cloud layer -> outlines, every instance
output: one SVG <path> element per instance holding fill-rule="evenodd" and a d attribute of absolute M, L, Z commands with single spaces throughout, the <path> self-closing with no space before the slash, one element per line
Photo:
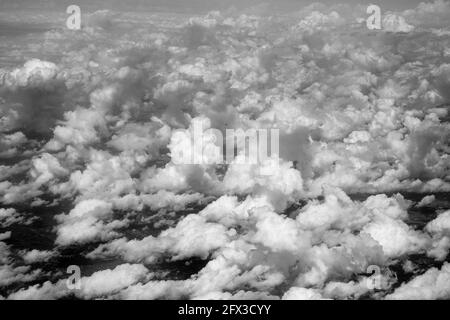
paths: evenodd
<path fill-rule="evenodd" d="M 337 299 L 378 298 L 447 299 L 450 295 L 448 253 L 450 246 L 450 219 L 448 202 L 439 200 L 450 192 L 449 123 L 450 55 L 449 2 L 438 1 L 400 12 L 383 12 L 382 30 L 367 30 L 365 7 L 312 5 L 287 15 L 264 16 L 227 11 L 192 17 L 103 11 L 85 14 L 81 31 L 56 28 L 42 33 L 42 42 L 31 42 L 20 47 L 23 57 L 37 55 L 19 66 L 0 68 L 0 247 L 0 296 L 11 299 L 105 298 L 122 299 Z M 246 149 L 237 147 L 235 160 L 228 164 L 178 164 L 179 151 L 192 150 L 194 143 L 191 133 L 196 123 L 214 129 L 280 129 L 280 157 L 278 167 L 270 161 L 254 164 L 241 164 Z M 62 264 L 69 250 L 79 250 L 81 257 L 99 266 L 82 275 L 80 290 L 68 290 L 64 270 L 48 269 L 49 264 Z M 20 247 L 14 235 L 25 227 L 30 231 L 48 224 L 47 247 Z M 213 157 L 214 136 L 204 136 L 202 153 Z M 420 208 L 431 214 L 416 224 L 413 213 Z M 400 268 L 406 279 L 402 282 L 391 272 Z M 415 260 L 417 255 L 431 262 L 424 267 Z M 407 199 L 410 193 L 421 194 L 416 202 Z M 374 265 L 381 271 L 376 275 L 369 271 Z"/>

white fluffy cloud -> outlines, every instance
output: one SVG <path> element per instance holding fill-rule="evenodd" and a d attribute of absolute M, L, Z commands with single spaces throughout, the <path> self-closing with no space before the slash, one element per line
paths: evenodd
<path fill-rule="evenodd" d="M 111 270 L 105 270 L 96 272 L 89 276 L 80 278 L 80 289 L 71 291 L 67 285 L 67 280 L 61 280 L 55 283 L 46 282 L 41 285 L 36 285 L 17 291 L 6 298 L 13 300 L 26 300 L 30 299 L 45 300 L 50 300 L 57 299 L 70 294 L 75 294 L 76 297 L 85 299 L 100 298 L 111 296 L 120 291 L 146 278 L 148 274 L 148 269 L 142 265 L 136 264 L 122 264 Z"/>
<path fill-rule="evenodd" d="M 109 223 L 103 222 L 103 219 L 106 219 L 112 215 L 112 205 L 104 201 L 95 199 L 90 199 L 88 200 L 84 200 L 77 204 L 74 209 L 70 211 L 67 215 L 60 215 L 56 217 L 58 222 L 56 243 L 62 245 L 68 245 L 74 243 L 83 243 L 98 239 L 107 239 L 115 236 L 114 229 L 123 226 L 123 223 L 113 221 Z"/>
<path fill-rule="evenodd" d="M 448 285 L 450 278 L 450 265 L 446 262 L 440 270 L 435 268 L 431 268 L 421 275 L 416 277 L 407 283 L 398 288 L 391 294 L 386 297 L 387 299 L 408 300 L 421 300 L 444 299 L 448 299 L 450 295 L 450 289 Z"/>
<path fill-rule="evenodd" d="M 432 236 L 432 247 L 428 250 L 428 255 L 435 258 L 439 260 L 444 260 L 447 256 L 449 252 L 450 248 L 450 211 L 448 210 L 438 215 L 438 217 L 427 224 L 425 228 Z"/>

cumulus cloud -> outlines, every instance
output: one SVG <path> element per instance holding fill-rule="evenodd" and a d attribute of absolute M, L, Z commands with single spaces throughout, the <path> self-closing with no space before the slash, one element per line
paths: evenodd
<path fill-rule="evenodd" d="M 14 208 L 0 208 L 0 227 L 5 228 L 9 227 L 14 224 L 22 224 L 27 225 L 31 224 L 36 217 L 26 217 L 26 216 L 22 214 L 17 212 Z"/>
<path fill-rule="evenodd" d="M 398 288 L 391 294 L 386 297 L 387 299 L 400 300 L 421 300 L 444 299 L 448 299 L 450 293 L 448 285 L 450 274 L 450 267 L 448 263 L 445 263 L 440 270 L 435 268 L 432 268 L 428 270 L 422 275 L 416 277 L 407 283 Z"/>
<path fill-rule="evenodd" d="M 122 256 L 129 261 L 144 261 L 151 263 L 158 260 L 162 254 L 170 256 L 172 260 L 180 260 L 196 256 L 206 259 L 210 253 L 226 244 L 235 232 L 231 231 L 227 231 L 224 227 L 218 224 L 207 223 L 203 217 L 196 215 L 190 215 L 183 219 L 176 227 L 163 232 L 156 238 L 151 236 L 138 241 L 136 240 L 127 241 L 124 239 L 119 239 L 100 247 L 90 254 L 92 256 L 118 254 Z"/>
<path fill-rule="evenodd" d="M 46 262 L 56 256 L 56 253 L 51 251 L 45 250 L 40 250 L 34 249 L 30 251 L 22 251 L 22 258 L 26 264 L 29 264 Z"/>
<path fill-rule="evenodd" d="M 283 295 L 282 299 L 285 300 L 319 300 L 323 299 L 320 293 L 313 289 L 302 288 L 298 287 L 292 287 Z"/>
<path fill-rule="evenodd" d="M 95 199 L 90 199 L 88 200 L 84 200 L 77 204 L 75 208 L 68 213 L 70 214 L 55 216 L 58 222 L 56 243 L 62 245 L 68 245 L 72 243 L 82 243 L 100 239 L 105 239 L 112 238 L 117 235 L 114 231 L 114 229 L 126 225 L 126 222 L 114 221 L 108 223 L 102 221 L 112 214 L 112 205 L 104 201 Z"/>
<path fill-rule="evenodd" d="M 8 296 L 7 299 L 14 300 L 27 300 L 31 299 L 42 300 L 51 300 L 61 298 L 73 294 L 77 297 L 87 299 L 107 297 L 112 295 L 129 286 L 134 284 L 143 279 L 147 276 L 148 270 L 143 265 L 135 264 L 122 264 L 111 270 L 105 270 L 96 272 L 89 276 L 80 278 L 81 286 L 79 290 L 71 291 L 67 285 L 67 281 L 63 280 L 53 283 L 47 281 L 41 285 L 37 284 L 17 291 Z"/>
<path fill-rule="evenodd" d="M 64 97 L 66 90 L 64 80 L 60 76 L 58 66 L 52 62 L 35 59 L 31 59 L 24 64 L 23 67 L 15 69 L 10 72 L 5 72 L 1 75 L 2 83 L 0 92 L 4 100 L 4 105 L 2 112 L 2 122 L 6 124 L 3 130 L 15 130 L 19 129 L 41 133 L 48 133 L 48 130 L 55 124 L 56 120 L 60 119 L 68 106 L 64 106 Z"/>
<path fill-rule="evenodd" d="M 428 255 L 433 257 L 439 260 L 443 260 L 447 257 L 450 247 L 450 211 L 447 210 L 438 215 L 438 217 L 427 224 L 425 228 L 428 232 L 432 235 L 433 239 L 432 247 L 428 250 Z"/>

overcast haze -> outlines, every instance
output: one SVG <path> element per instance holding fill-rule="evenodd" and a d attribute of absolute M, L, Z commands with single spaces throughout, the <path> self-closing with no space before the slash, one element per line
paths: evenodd
<path fill-rule="evenodd" d="M 313 3 L 337 4 L 362 5 L 366 5 L 371 3 L 380 5 L 387 10 L 396 10 L 415 7 L 419 3 L 425 1 L 415 0 L 402 0 L 392 1 L 388 0 L 368 1 L 364 0 L 322 1 L 296 0 L 198 0 L 130 0 L 124 1 L 120 0 L 81 0 L 77 1 L 69 0 L 0 0 L 0 7 L 7 8 L 27 9 L 28 8 L 48 8 L 52 10 L 57 10 L 57 8 L 64 8 L 71 4 L 85 5 L 92 7 L 109 9 L 134 10 L 158 8 L 170 9 L 178 11 L 203 12 L 207 10 L 222 9 L 226 9 L 233 6 L 242 9 L 262 5 L 270 6 L 272 11 L 277 10 L 285 12 L 294 9 L 299 9 Z"/>

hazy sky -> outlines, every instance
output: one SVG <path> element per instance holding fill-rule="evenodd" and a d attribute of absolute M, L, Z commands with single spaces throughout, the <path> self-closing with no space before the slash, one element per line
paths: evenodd
<path fill-rule="evenodd" d="M 225 9 L 234 6 L 240 8 L 249 7 L 260 4 L 269 3 L 278 9 L 285 10 L 296 9 L 314 2 L 333 4 L 339 3 L 352 4 L 377 4 L 388 10 L 402 9 L 415 7 L 418 3 L 427 1 L 413 0 L 338 0 L 340 1 L 328 0 L 317 1 L 309 0 L 0 0 L 0 9 L 11 8 L 24 9 L 31 8 L 35 9 L 42 8 L 51 8 L 56 9 L 60 7 L 64 7 L 70 4 L 88 5 L 94 7 L 108 9 L 125 10 L 134 10 L 151 9 L 155 7 L 179 10 L 183 10 L 202 11 L 216 9 Z"/>

